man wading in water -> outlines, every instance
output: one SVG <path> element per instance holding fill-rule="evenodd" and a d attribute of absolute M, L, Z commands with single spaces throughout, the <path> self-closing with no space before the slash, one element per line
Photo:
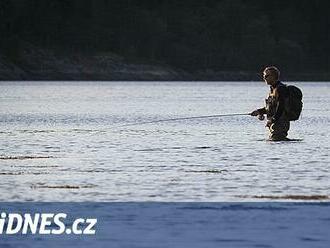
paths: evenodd
<path fill-rule="evenodd" d="M 280 72 L 275 66 L 271 66 L 264 69 L 263 74 L 263 78 L 266 84 L 270 86 L 270 91 L 267 99 L 266 100 L 266 106 L 262 108 L 255 110 L 250 114 L 253 116 L 258 116 L 259 120 L 263 120 L 266 113 L 267 117 L 267 122 L 266 127 L 268 127 L 270 132 L 269 139 L 273 141 L 278 141 L 289 140 L 287 137 L 290 126 L 290 121 L 286 114 L 286 104 L 288 104 L 289 90 L 286 85 L 285 85 L 279 81 L 280 76 Z"/>

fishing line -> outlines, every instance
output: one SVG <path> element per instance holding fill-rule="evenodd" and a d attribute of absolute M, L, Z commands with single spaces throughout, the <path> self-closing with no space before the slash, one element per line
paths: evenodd
<path fill-rule="evenodd" d="M 150 124 L 164 122 L 176 121 L 183 120 L 197 119 L 210 118 L 224 117 L 237 116 L 241 116 L 252 115 L 249 113 L 235 113 L 233 114 L 229 114 L 213 115 L 199 116 L 187 117 L 175 118 L 158 120 L 145 122 L 134 123 L 123 125 L 120 126 L 122 127 L 133 126 L 137 125 Z"/>

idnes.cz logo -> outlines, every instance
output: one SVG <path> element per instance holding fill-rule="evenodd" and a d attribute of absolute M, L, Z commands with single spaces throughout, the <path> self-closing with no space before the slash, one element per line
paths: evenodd
<path fill-rule="evenodd" d="M 37 213 L 33 214 L 27 213 L 23 214 L 15 213 L 7 213 L 2 212 L 0 220 L 0 234 L 5 234 L 9 235 L 18 234 L 27 234 L 56 235 L 65 234 L 88 235 L 94 235 L 96 231 L 95 230 L 95 226 L 97 222 L 97 219 L 87 218 L 78 218 L 74 220 L 70 226 L 66 226 L 64 222 L 68 215 L 64 213 Z"/>

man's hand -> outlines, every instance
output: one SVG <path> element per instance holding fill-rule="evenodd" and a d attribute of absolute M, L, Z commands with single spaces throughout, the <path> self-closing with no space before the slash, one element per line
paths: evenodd
<path fill-rule="evenodd" d="M 262 121 L 265 119 L 265 116 L 260 114 L 259 113 L 258 118 L 261 122 Z"/>
<path fill-rule="evenodd" d="M 257 110 L 255 110 L 249 114 L 252 116 L 258 116 L 259 115 L 259 111 Z"/>
<path fill-rule="evenodd" d="M 259 110 L 255 110 L 249 114 L 252 116 L 258 116 L 258 119 L 262 121 L 263 119 L 264 121 L 264 117 L 265 118 L 263 114 L 260 114 Z"/>

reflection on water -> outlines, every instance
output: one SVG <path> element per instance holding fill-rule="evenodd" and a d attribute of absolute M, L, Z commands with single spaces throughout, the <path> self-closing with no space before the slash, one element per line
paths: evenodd
<path fill-rule="evenodd" d="M 0 84 L 0 165 L 2 170 L 0 174 L 0 200 L 7 201 L 199 201 L 329 200 L 330 181 L 329 158 L 330 109 L 325 107 L 330 103 L 330 83 L 298 83 L 304 94 L 304 107 L 302 119 L 292 124 L 289 137 L 298 140 L 291 142 L 266 142 L 267 132 L 263 123 L 250 116 L 239 116 L 218 118 L 183 120 L 171 122 L 148 123 L 126 126 L 126 124 L 154 121 L 163 119 L 216 114 L 245 113 L 262 106 L 268 88 L 259 82 L 231 83 L 202 82 L 168 83 L 152 83 L 102 82 L 73 84 L 69 82 L 36 83 L 20 82 L 15 84 L 5 83 Z"/>

